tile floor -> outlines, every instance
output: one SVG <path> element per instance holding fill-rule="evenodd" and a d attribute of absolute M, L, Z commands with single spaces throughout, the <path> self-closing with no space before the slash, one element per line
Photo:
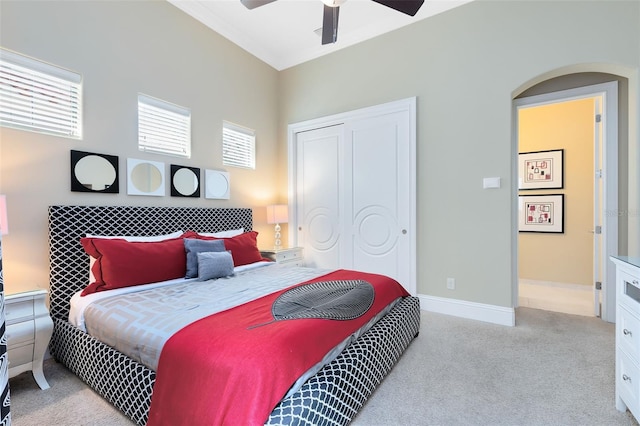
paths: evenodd
<path fill-rule="evenodd" d="M 595 316 L 594 309 L 593 291 L 590 287 L 570 284 L 531 282 L 524 282 L 522 279 L 519 284 L 519 306 L 585 316 Z"/>

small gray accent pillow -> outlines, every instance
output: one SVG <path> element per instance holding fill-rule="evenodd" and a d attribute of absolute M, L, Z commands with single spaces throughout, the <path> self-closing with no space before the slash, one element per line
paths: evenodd
<path fill-rule="evenodd" d="M 198 261 L 197 254 L 201 252 L 224 252 L 225 250 L 224 242 L 222 239 L 218 240 L 206 240 L 191 238 L 184 238 L 184 243 L 186 254 L 186 278 L 193 278 L 198 277 Z"/>
<path fill-rule="evenodd" d="M 234 263 L 230 252 L 225 251 L 223 252 L 201 252 L 197 254 L 198 264 L 198 280 L 201 281 L 218 278 L 229 276 L 234 274 Z"/>

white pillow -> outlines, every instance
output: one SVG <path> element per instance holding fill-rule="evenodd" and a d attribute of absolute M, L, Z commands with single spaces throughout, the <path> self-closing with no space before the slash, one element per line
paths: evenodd
<path fill-rule="evenodd" d="M 244 228 L 240 228 L 240 229 L 229 230 L 211 233 L 206 233 L 198 232 L 199 235 L 203 236 L 221 238 L 228 238 L 243 234 L 244 232 Z"/>
<path fill-rule="evenodd" d="M 123 239 L 130 242 L 155 242 L 162 241 L 170 239 L 178 238 L 185 233 L 184 231 L 180 230 L 169 234 L 165 234 L 153 236 L 105 236 L 89 234 L 85 234 L 87 238 L 110 239 Z M 92 268 L 96 260 L 95 258 L 90 256 L 89 275 L 89 283 L 95 282 L 95 278 L 92 272 Z"/>
<path fill-rule="evenodd" d="M 180 230 L 169 234 L 165 234 L 153 236 L 104 236 L 89 234 L 86 235 L 87 238 L 114 239 L 123 239 L 130 242 L 156 242 L 171 239 L 177 238 L 184 234 L 184 231 Z"/>

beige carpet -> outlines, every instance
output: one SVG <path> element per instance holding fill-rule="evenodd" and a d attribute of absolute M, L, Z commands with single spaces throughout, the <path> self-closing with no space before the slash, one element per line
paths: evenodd
<path fill-rule="evenodd" d="M 352 424 L 358 426 L 391 425 L 564 425 L 597 426 L 638 425 L 629 413 L 616 412 L 614 398 L 614 326 L 598 319 L 520 307 L 516 313 L 517 327 L 506 327 L 426 312 L 422 314 L 421 334 L 410 346 L 397 365 L 370 399 Z M 132 425 L 129 421 L 63 367 L 49 359 L 45 365 L 45 374 L 52 387 L 44 392 L 39 389 L 28 372 L 10 380 L 13 426 L 68 425 Z"/>

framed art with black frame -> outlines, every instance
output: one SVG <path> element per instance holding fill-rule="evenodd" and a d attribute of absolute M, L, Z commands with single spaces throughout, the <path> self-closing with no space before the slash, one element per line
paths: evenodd
<path fill-rule="evenodd" d="M 556 233 L 564 233 L 564 194 L 549 194 L 545 195 L 519 195 L 519 211 L 518 216 L 519 228 L 519 232 Z"/>
<path fill-rule="evenodd" d="M 70 170 L 71 186 L 71 191 L 80 192 L 119 193 L 119 183 L 118 156 L 71 150 L 70 152 L 71 166 Z"/>
<path fill-rule="evenodd" d="M 171 182 L 171 196 L 176 197 L 190 197 L 199 198 L 201 194 L 200 186 L 200 169 L 198 168 L 170 164 Z"/>
<path fill-rule="evenodd" d="M 519 190 L 542 189 L 559 189 L 563 188 L 563 173 L 564 149 L 554 150 L 520 153 L 518 156 L 519 180 Z"/>

